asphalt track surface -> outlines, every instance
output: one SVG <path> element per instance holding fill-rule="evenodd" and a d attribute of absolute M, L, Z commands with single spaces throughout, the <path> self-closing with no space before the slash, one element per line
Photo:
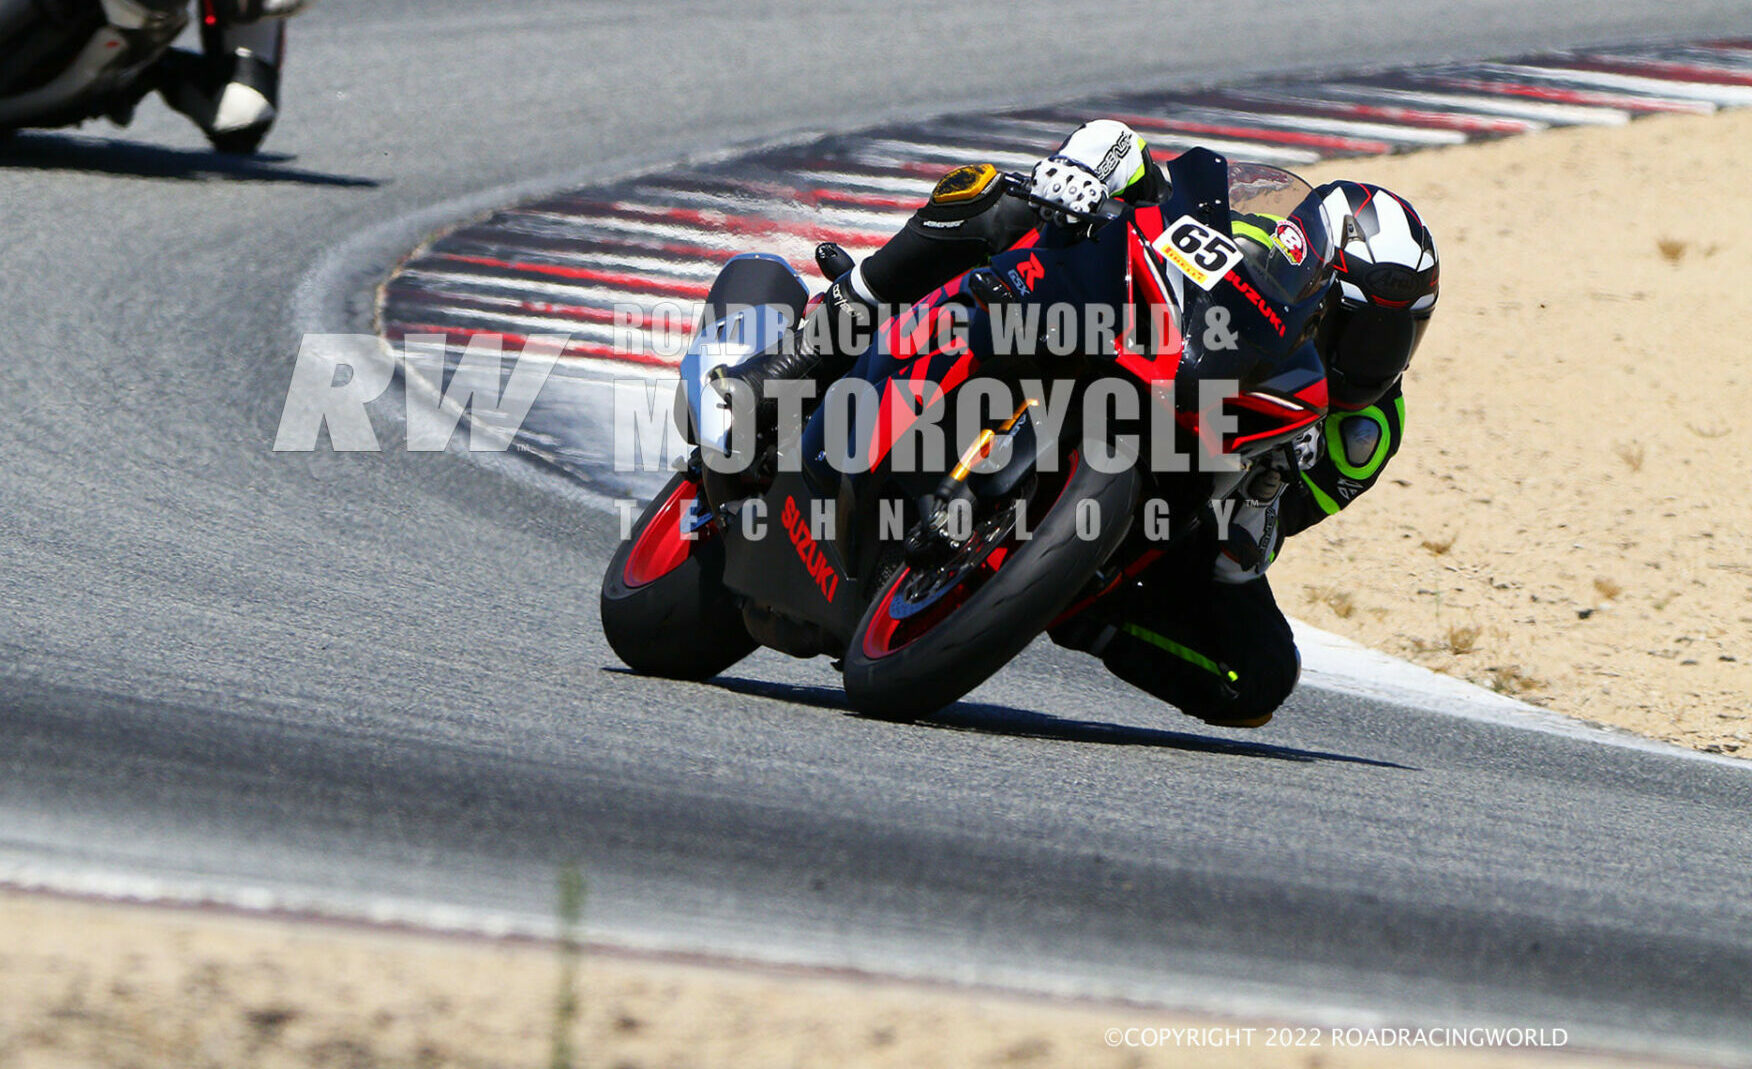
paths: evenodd
<path fill-rule="evenodd" d="M 748 4 L 721 15 L 692 4 L 595 5 L 527 0 L 511 7 L 413 1 L 323 6 L 295 30 L 286 119 L 260 164 L 216 161 L 175 118 L 150 105 L 130 131 L 22 135 L 0 161 L 0 878 L 51 886 L 209 894 L 228 900 L 539 929 L 550 915 L 556 865 L 582 861 L 594 939 L 1335 1021 L 1563 1026 L 1576 1041 L 1736 1061 L 1752 1050 L 1752 778 L 1740 767 L 1303 690 L 1268 729 L 1239 738 L 1205 730 L 1062 653 L 1038 647 L 935 724 L 895 728 L 846 714 L 827 665 L 760 655 L 709 686 L 648 682 L 617 671 L 595 624 L 596 579 L 616 532 L 613 517 L 532 464 L 395 450 L 357 455 L 271 453 L 299 330 L 361 328 L 367 287 L 427 226 L 513 197 L 718 148 L 973 104 L 1052 100 L 1135 81 L 1158 85 L 1269 70 L 1511 54 L 1540 48 L 1745 33 L 1752 12 L 1715 3 L 1450 3 L 1194 4 L 1150 35 L 1124 28 L 1157 5 L 1063 3 L 988 25 L 988 7 Z"/>

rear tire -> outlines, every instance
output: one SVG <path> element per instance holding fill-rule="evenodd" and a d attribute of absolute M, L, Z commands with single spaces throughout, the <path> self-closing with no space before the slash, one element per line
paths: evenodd
<path fill-rule="evenodd" d="M 722 672 L 758 647 L 746 631 L 738 605 L 723 584 L 724 548 L 719 537 L 706 528 L 694 541 L 681 539 L 677 521 L 697 493 L 697 486 L 684 474 L 677 474 L 654 499 L 610 560 L 602 583 L 600 611 L 604 634 L 617 656 L 637 673 L 675 679 L 704 680 Z"/>
<path fill-rule="evenodd" d="M 1079 462 L 1028 542 L 1014 542 L 995 573 L 927 630 L 897 645 L 890 606 L 910 572 L 904 568 L 891 577 L 872 602 L 853 637 L 844 660 L 844 685 L 852 706 L 866 715 L 889 720 L 909 720 L 930 714 L 961 698 L 1025 649 L 1082 590 L 1089 579 L 1119 545 L 1129 528 L 1142 480 L 1135 469 L 1105 475 Z M 1079 539 L 1076 528 L 1078 503 L 1086 498 L 1098 502 L 1101 517 L 1093 539 Z"/>

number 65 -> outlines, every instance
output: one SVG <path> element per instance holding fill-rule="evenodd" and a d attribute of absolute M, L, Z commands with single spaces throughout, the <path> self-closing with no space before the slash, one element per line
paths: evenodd
<path fill-rule="evenodd" d="M 1206 271 L 1216 271 L 1225 267 L 1240 251 L 1239 247 L 1230 239 L 1217 232 L 1188 219 L 1170 233 L 1170 240 L 1176 249 L 1190 257 L 1195 264 Z"/>

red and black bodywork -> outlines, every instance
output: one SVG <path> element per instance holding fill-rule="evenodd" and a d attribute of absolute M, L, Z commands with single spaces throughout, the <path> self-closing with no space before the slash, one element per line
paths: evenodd
<path fill-rule="evenodd" d="M 0 5 L 0 83 L 0 129 L 64 127 L 103 115 L 126 116 L 145 93 L 152 89 L 151 69 L 189 23 L 187 0 L 134 0 L 113 12 L 97 0 L 54 0 L 35 4 Z"/>
<path fill-rule="evenodd" d="M 1163 204 L 1137 207 L 1110 202 L 1102 216 L 1075 228 L 1042 225 L 984 268 L 954 278 L 884 325 L 850 374 L 876 388 L 880 417 L 851 421 L 842 441 L 829 441 L 825 404 L 810 417 L 799 438 L 777 448 L 800 451 L 800 464 L 776 464 L 756 481 L 701 472 L 712 537 L 723 542 L 723 585 L 740 603 L 753 639 L 796 655 L 883 655 L 871 633 L 892 634 L 899 618 L 872 621 L 895 596 L 897 577 L 922 567 L 882 524 L 882 504 L 903 509 L 907 529 L 917 530 L 966 444 L 1010 416 L 1008 461 L 995 470 L 968 475 L 959 491 L 985 510 L 1025 496 L 1050 503 L 1064 496 L 1089 450 L 1134 435 L 1137 485 L 1129 500 L 1157 497 L 1168 502 L 1173 539 L 1191 532 L 1210 501 L 1233 492 L 1243 475 L 1202 461 L 1200 452 L 1226 454 L 1235 469 L 1282 446 L 1325 415 L 1327 403 L 1324 370 L 1312 341 L 1330 280 L 1331 242 L 1315 199 L 1293 200 L 1277 218 L 1292 218 L 1309 239 L 1307 254 L 1294 265 L 1273 264 L 1282 252 L 1259 248 L 1201 288 L 1175 268 L 1157 247 L 1166 229 L 1189 216 L 1222 235 L 1231 234 L 1233 168 L 1219 155 L 1194 149 L 1167 164 L 1173 192 Z M 955 395 L 977 380 L 996 380 L 1018 398 L 1054 381 L 1072 391 L 1071 414 L 1053 442 L 1038 437 L 1035 412 L 987 412 L 976 426 L 957 426 Z M 1166 548 L 1126 534 L 1129 514 L 1071 592 L 1014 647 L 1019 650 L 1053 619 L 1085 603 Z M 707 304 L 779 303 L 800 316 L 806 295 L 800 282 L 776 277 L 777 260 L 729 263 Z M 1088 391 L 1113 378 L 1127 380 L 1141 408 L 1113 413 L 1101 444 L 1088 441 L 1081 416 Z M 1004 314 L 1027 321 L 1028 305 L 1039 305 L 1042 328 L 1031 352 L 998 351 L 993 319 Z M 930 422 L 942 426 L 947 451 L 910 471 L 896 457 L 924 455 L 906 440 Z M 1232 382 L 1221 402 L 1227 433 L 1200 411 L 1200 383 Z M 980 567 L 996 573 L 1018 556 L 997 538 L 977 551 Z M 756 499 L 764 502 L 766 537 L 743 538 L 738 514 Z M 813 538 L 808 522 L 817 509 L 833 514 L 832 537 Z M 827 452 L 859 456 L 862 463 L 843 475 L 825 460 Z M 1130 328 L 1091 333 L 1086 316 Z M 961 332 L 937 329 L 946 317 L 966 324 Z M 1045 313 L 1054 304 L 1072 309 L 1068 318 Z M 1184 464 L 1152 464 L 1173 455 Z"/>

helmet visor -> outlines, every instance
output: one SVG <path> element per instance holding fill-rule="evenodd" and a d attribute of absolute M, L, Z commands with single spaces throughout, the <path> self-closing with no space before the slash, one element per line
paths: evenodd
<path fill-rule="evenodd" d="M 1428 325 L 1428 317 L 1407 312 L 1370 306 L 1354 307 L 1345 306 L 1328 313 L 1336 318 L 1335 336 L 1328 352 L 1328 378 L 1332 407 L 1348 410 L 1362 409 L 1378 400 L 1403 374 Z"/>

